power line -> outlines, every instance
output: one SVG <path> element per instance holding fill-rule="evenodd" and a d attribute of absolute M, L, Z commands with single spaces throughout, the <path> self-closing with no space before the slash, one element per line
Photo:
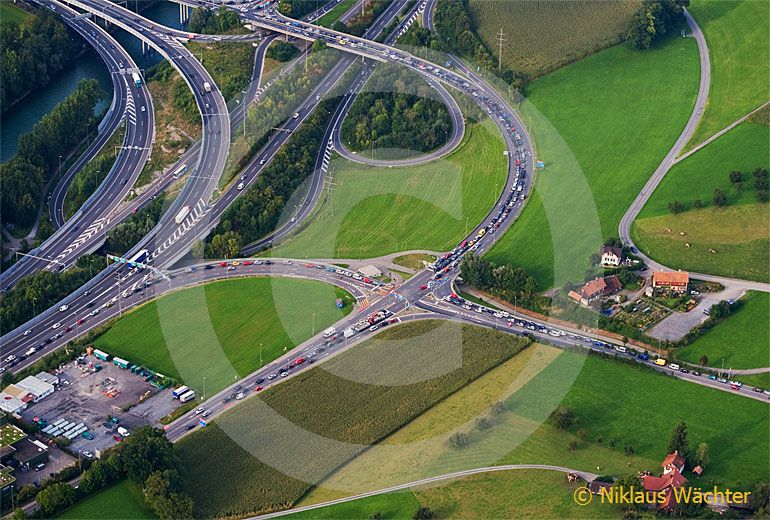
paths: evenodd
<path fill-rule="evenodd" d="M 498 36 L 499 51 L 498 54 L 498 72 L 502 71 L 501 70 L 502 65 L 502 61 L 503 45 L 505 41 L 508 41 L 504 38 L 504 34 L 501 26 Z"/>

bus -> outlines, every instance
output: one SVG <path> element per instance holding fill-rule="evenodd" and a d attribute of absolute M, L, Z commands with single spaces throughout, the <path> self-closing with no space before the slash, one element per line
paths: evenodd
<path fill-rule="evenodd" d="M 143 263 L 146 261 L 149 254 L 149 252 L 146 248 L 136 253 L 133 257 L 129 259 L 128 264 L 132 266 L 136 266 L 136 264 Z"/>
<path fill-rule="evenodd" d="M 136 72 L 132 72 L 131 75 L 136 87 L 140 87 L 142 84 L 142 80 L 140 75 Z"/>
<path fill-rule="evenodd" d="M 186 168 L 186 164 L 182 164 L 177 170 L 176 169 L 172 175 L 173 180 L 174 179 L 178 179 L 180 175 L 184 172 Z"/>
<path fill-rule="evenodd" d="M 184 403 L 189 401 L 195 398 L 195 391 L 193 390 L 189 390 L 183 394 L 179 397 L 180 402 Z"/>

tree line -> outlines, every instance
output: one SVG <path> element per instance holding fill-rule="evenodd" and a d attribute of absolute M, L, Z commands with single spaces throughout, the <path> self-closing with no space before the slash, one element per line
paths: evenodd
<path fill-rule="evenodd" d="M 751 176 L 753 183 L 755 198 L 758 203 L 767 203 L 770 199 L 770 178 L 767 168 L 758 167 L 752 171 Z M 745 190 L 744 175 L 742 171 L 738 170 L 733 170 L 728 173 L 729 180 L 738 195 Z M 730 203 L 727 193 L 721 189 L 718 188 L 713 191 L 713 196 L 711 201 L 714 207 L 724 207 Z M 667 207 L 670 213 L 677 214 L 687 210 L 688 206 L 683 202 L 679 200 L 673 200 L 668 203 Z M 692 208 L 699 209 L 707 206 L 701 198 L 692 201 Z"/>
<path fill-rule="evenodd" d="M 210 257 L 223 258 L 236 256 L 244 244 L 254 241 L 274 230 L 289 198 L 293 195 L 305 179 L 313 174 L 317 153 L 321 146 L 324 132 L 330 121 L 333 112 L 339 102 L 339 97 L 322 101 L 314 112 L 302 126 L 292 136 L 290 142 L 279 151 L 272 162 L 259 176 L 252 186 L 238 197 L 224 213 L 220 222 L 206 246 L 206 254 Z"/>
<path fill-rule="evenodd" d="M 280 40 L 275 40 L 270 45 L 266 52 L 266 57 L 281 62 L 287 62 L 299 54 L 299 50 L 293 44 Z"/>
<path fill-rule="evenodd" d="M 44 518 L 49 518 L 101 490 L 125 478 L 138 485 L 143 492 L 145 501 L 161 520 L 170 520 L 182 518 L 193 518 L 193 499 L 183 490 L 183 481 L 177 470 L 178 458 L 172 443 L 167 439 L 163 431 L 148 426 L 144 426 L 136 429 L 118 445 L 110 450 L 108 457 L 92 462 L 83 474 L 76 488 L 65 482 L 57 482 L 46 486 L 37 493 L 36 500 L 39 508 L 35 515 Z M 25 517 L 21 511 L 17 510 L 16 516 Z"/>
<path fill-rule="evenodd" d="M 122 255 L 129 251 L 134 246 L 156 226 L 164 210 L 165 193 L 160 193 L 155 200 L 139 211 L 124 222 L 119 224 L 109 231 L 103 250 L 116 255 Z"/>
<path fill-rule="evenodd" d="M 685 7 L 689 6 L 690 0 L 644 0 L 632 19 L 629 26 L 627 36 L 629 42 L 635 49 L 648 49 L 676 26 L 685 20 L 684 11 Z"/>
<path fill-rule="evenodd" d="M 435 149 L 446 143 L 452 130 L 452 123 L 446 104 L 435 99 L 435 91 L 425 82 L 408 69 L 393 67 L 379 67 L 367 83 L 367 91 L 359 94 L 351 106 L 341 130 L 342 137 L 355 151 L 365 151 L 371 147 L 384 148 L 394 148 L 427 152 Z M 400 91 L 393 92 L 394 88 Z"/>
<path fill-rule="evenodd" d="M 191 12 L 187 27 L 190 32 L 202 34 L 223 34 L 240 26 L 240 20 L 236 12 L 221 6 L 215 12 L 207 7 L 197 7 Z"/>
<path fill-rule="evenodd" d="M 80 257 L 72 268 L 59 272 L 40 270 L 33 274 L 23 278 L 12 288 L 3 294 L 0 300 L 0 333 L 5 334 L 33 318 L 36 314 L 49 308 L 90 280 L 94 274 L 106 267 L 106 257 L 85 255 Z"/>
<path fill-rule="evenodd" d="M 71 63 L 82 48 L 82 41 L 60 20 L 59 16 L 46 9 L 39 9 L 36 14 L 19 23 L 13 20 L 4 20 L 0 27 L 0 112 L 3 112 L 28 93 L 47 84 L 53 77 Z"/>
<path fill-rule="evenodd" d="M 30 225 L 35 221 L 43 195 L 43 190 L 50 177 L 60 166 L 60 157 L 65 155 L 84 139 L 90 130 L 95 132 L 97 128 L 94 113 L 95 104 L 105 95 L 95 79 L 85 79 L 80 81 L 75 91 L 38 122 L 31 131 L 20 136 L 18 142 L 18 153 L 14 158 L 0 166 L 0 176 L 3 181 L 0 190 L 0 205 L 3 209 L 2 216 L 2 224 Z"/>

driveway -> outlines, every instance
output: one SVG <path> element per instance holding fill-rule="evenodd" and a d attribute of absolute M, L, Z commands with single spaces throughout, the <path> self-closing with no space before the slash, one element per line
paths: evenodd
<path fill-rule="evenodd" d="M 700 302 L 695 308 L 690 311 L 685 313 L 679 312 L 674 312 L 651 329 L 649 335 L 661 340 L 676 341 L 685 336 L 692 328 L 705 322 L 708 317 L 704 312 L 713 305 L 727 299 L 739 299 L 745 292 L 745 288 L 738 286 L 726 287 L 723 291 L 715 293 L 702 293 Z"/>

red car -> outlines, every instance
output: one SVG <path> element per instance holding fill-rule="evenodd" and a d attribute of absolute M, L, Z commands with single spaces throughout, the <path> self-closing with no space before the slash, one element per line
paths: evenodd
<path fill-rule="evenodd" d="M 72 325 L 68 326 L 67 327 L 65 330 L 65 332 L 69 332 L 73 329 Z"/>
<path fill-rule="evenodd" d="M 255 393 L 256 392 L 260 392 L 259 391 L 263 390 L 263 387 L 258 385 L 254 388 Z"/>
<path fill-rule="evenodd" d="M 245 260 L 243 263 L 244 266 L 253 265 L 253 261 L 249 260 Z"/>
<path fill-rule="evenodd" d="M 120 442 L 122 441 L 122 437 L 117 435 L 113 435 L 113 440 L 117 441 L 115 442 Z"/>
<path fill-rule="evenodd" d="M 294 365 L 296 366 L 301 364 L 305 362 L 305 359 L 301 357 L 298 358 L 294 360 Z"/>
<path fill-rule="evenodd" d="M 315 265 L 311 263 L 308 263 L 304 265 L 306 266 L 304 267 L 309 268 L 315 268 Z"/>
<path fill-rule="evenodd" d="M 220 262 L 219 265 L 221 267 L 227 267 L 227 262 Z"/>
<path fill-rule="evenodd" d="M 428 286 L 426 285 L 421 285 L 420 288 L 420 290 L 427 290 L 428 288 Z"/>
<path fill-rule="evenodd" d="M 78 319 L 76 323 L 79 325 L 83 323 L 84 323 L 85 319 L 83 318 L 79 318 L 81 319 Z"/>

